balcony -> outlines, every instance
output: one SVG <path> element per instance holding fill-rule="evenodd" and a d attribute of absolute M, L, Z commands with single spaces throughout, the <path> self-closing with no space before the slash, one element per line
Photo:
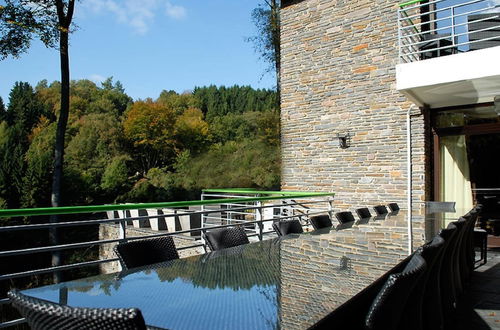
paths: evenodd
<path fill-rule="evenodd" d="M 496 1 L 467 1 L 455 0 L 419 1 L 413 0 L 400 5 L 398 12 L 399 63 L 396 67 L 397 89 L 419 106 L 428 106 L 433 108 L 490 102 L 500 93 L 500 68 L 497 63 L 500 56 L 500 3 Z"/>

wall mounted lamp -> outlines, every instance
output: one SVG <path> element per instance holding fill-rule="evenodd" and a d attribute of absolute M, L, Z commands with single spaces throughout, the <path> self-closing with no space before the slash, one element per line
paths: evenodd
<path fill-rule="evenodd" d="M 339 140 L 339 144 L 340 148 L 345 149 L 350 147 L 351 145 L 351 137 L 355 135 L 348 132 L 349 133 L 340 134 L 342 133 L 337 133 L 337 137 Z"/>

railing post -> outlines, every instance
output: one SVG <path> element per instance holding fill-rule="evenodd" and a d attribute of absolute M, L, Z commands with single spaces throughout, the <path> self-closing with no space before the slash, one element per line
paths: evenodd
<path fill-rule="evenodd" d="M 204 235 L 205 231 L 204 231 L 206 219 L 206 213 L 201 213 L 201 224 L 200 241 L 203 246 L 205 253 L 207 252 L 206 243 L 204 239 Z M 205 211 L 205 205 L 202 204 L 200 209 L 201 209 L 202 212 Z M 201 200 L 203 201 L 205 196 L 204 194 L 206 193 L 202 192 L 201 196 Z"/>
<path fill-rule="evenodd" d="M 119 239 L 123 241 L 127 240 L 126 239 L 126 226 L 127 222 L 126 217 L 126 210 L 122 210 L 117 212 L 121 213 L 121 219 L 119 222 Z"/>
<path fill-rule="evenodd" d="M 256 209 L 256 220 L 259 221 L 261 221 L 256 224 L 258 227 L 258 236 L 260 241 L 264 240 L 263 239 L 263 222 L 262 222 L 264 218 L 262 207 L 263 206 L 261 201 L 257 201 L 255 205 L 259 208 Z"/>
<path fill-rule="evenodd" d="M 401 8 L 399 8 L 397 12 L 398 26 L 398 59 L 399 63 L 403 63 L 402 44 L 402 32 L 401 13 Z"/>
<path fill-rule="evenodd" d="M 334 214 L 333 213 L 333 198 L 329 197 L 328 200 L 328 213 L 331 219 L 333 219 Z"/>
<path fill-rule="evenodd" d="M 450 9 L 451 28 L 451 34 L 452 44 L 454 47 L 456 43 L 455 40 L 455 18 L 454 16 L 455 6 L 452 6 Z"/>

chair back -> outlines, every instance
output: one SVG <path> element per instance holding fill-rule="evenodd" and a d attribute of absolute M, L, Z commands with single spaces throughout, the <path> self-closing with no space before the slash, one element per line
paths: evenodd
<path fill-rule="evenodd" d="M 206 232 L 204 235 L 206 241 L 211 250 L 214 251 L 232 247 L 250 243 L 243 227 L 239 226 L 234 227 L 230 227 L 217 229 Z"/>
<path fill-rule="evenodd" d="M 373 208 L 377 215 L 383 215 L 388 213 L 388 211 L 385 205 L 376 205 L 378 206 L 374 206 Z"/>
<path fill-rule="evenodd" d="M 388 206 L 391 212 L 399 211 L 400 209 L 397 203 L 389 203 Z"/>
<path fill-rule="evenodd" d="M 432 241 L 418 248 L 415 254 L 420 254 L 426 262 L 427 268 L 426 272 L 420 277 L 408 299 L 404 313 L 404 324 L 400 323 L 400 327 L 405 329 L 412 330 L 432 329 L 432 325 L 442 324 L 439 289 L 439 273 L 441 261 L 441 257 L 444 250 L 445 242 L 443 238 L 439 236 L 435 236 Z M 432 309 L 423 314 L 424 303 L 434 305 Z M 424 326 L 424 317 L 425 321 L 426 326 Z"/>
<path fill-rule="evenodd" d="M 455 202 L 444 202 L 430 201 L 426 201 L 425 204 L 426 209 L 426 213 L 443 212 L 455 212 Z"/>
<path fill-rule="evenodd" d="M 360 208 L 356 209 L 356 212 L 359 218 L 362 219 L 370 218 L 372 216 L 368 208 L 364 207 L 366 208 Z"/>
<path fill-rule="evenodd" d="M 315 215 L 317 216 L 312 216 L 310 217 L 310 221 L 314 229 L 320 229 L 328 227 L 332 227 L 332 225 L 333 225 L 329 215 Z"/>
<path fill-rule="evenodd" d="M 297 219 L 291 219 L 293 220 L 277 221 L 275 222 L 271 225 L 278 236 L 283 236 L 294 233 L 298 234 L 303 233 L 303 229 L 301 224 L 299 220 Z"/>
<path fill-rule="evenodd" d="M 441 262 L 440 275 L 439 284 L 440 282 L 441 307 L 442 311 L 443 321 L 445 323 L 449 322 L 453 317 L 455 309 L 454 304 L 455 303 L 454 296 L 454 266 L 453 255 L 455 247 L 456 238 L 458 233 L 457 227 L 452 223 L 450 223 L 447 228 L 440 231 L 438 235 L 445 240 L 445 246 Z"/>
<path fill-rule="evenodd" d="M 342 212 L 337 212 L 335 215 L 337 219 L 341 224 L 355 221 L 355 219 L 352 213 L 348 211 L 344 211 Z"/>
<path fill-rule="evenodd" d="M 114 250 L 120 261 L 123 270 L 128 269 L 176 259 L 180 258 L 179 257 L 174 241 L 169 235 L 165 237 L 160 237 L 141 240 L 136 240 L 120 243 L 115 246 Z"/>
<path fill-rule="evenodd" d="M 25 295 L 16 290 L 11 290 L 8 294 L 12 304 L 26 320 L 30 327 L 34 330 L 63 329 L 70 330 L 89 330 L 112 329 L 142 330 L 146 328 L 144 319 L 140 310 L 135 308 L 89 308 L 71 307 L 50 302 Z"/>
<path fill-rule="evenodd" d="M 372 304 L 365 319 L 365 325 L 367 329 L 400 329 L 399 324 L 404 310 L 405 304 L 415 285 L 418 280 L 423 274 L 426 269 L 426 261 L 418 254 L 414 254 L 406 266 L 401 273 L 391 274 L 377 295 Z"/>

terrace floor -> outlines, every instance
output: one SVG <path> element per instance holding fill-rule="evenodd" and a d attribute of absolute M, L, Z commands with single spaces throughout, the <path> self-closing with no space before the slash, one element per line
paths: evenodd
<path fill-rule="evenodd" d="M 479 330 L 488 329 L 500 329 L 500 237 L 495 237 L 489 236 L 488 260 L 486 264 L 476 269 L 473 275 L 473 283 L 465 290 L 461 305 L 458 309 L 456 324 L 456 329 L 463 330 L 468 330 L 475 329 Z"/>

